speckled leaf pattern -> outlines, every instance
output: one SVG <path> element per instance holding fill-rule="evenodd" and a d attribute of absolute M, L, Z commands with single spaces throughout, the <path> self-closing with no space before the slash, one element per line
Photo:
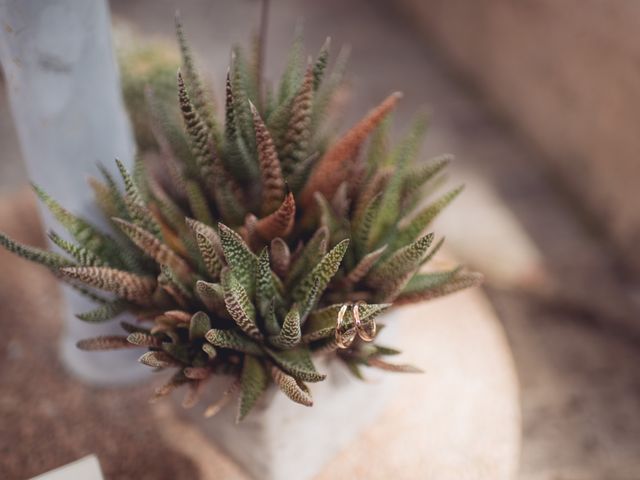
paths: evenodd
<path fill-rule="evenodd" d="M 317 281 L 320 292 L 324 290 L 333 276 L 337 271 L 349 245 L 349 240 L 345 239 L 328 252 L 309 274 L 300 282 L 294 290 L 292 297 L 296 301 L 303 301 L 314 286 Z"/>
<path fill-rule="evenodd" d="M 119 349 L 136 346 L 128 342 L 126 336 L 112 335 L 108 335 L 81 340 L 77 343 L 77 347 L 82 350 L 91 351 L 95 351 Z"/>
<path fill-rule="evenodd" d="M 314 382 L 318 382 L 325 379 L 327 375 L 317 372 L 313 363 L 308 349 L 298 347 L 297 349 L 278 351 L 270 349 L 266 349 L 269 355 L 279 367 L 291 375 L 303 381 Z"/>
<path fill-rule="evenodd" d="M 258 359 L 251 355 L 245 355 L 241 378 L 241 391 L 237 421 L 244 419 L 254 406 L 268 385 L 268 377 L 263 364 Z"/>
<path fill-rule="evenodd" d="M 414 240 L 426 229 L 439 213 L 459 195 L 464 188 L 461 186 L 449 192 L 422 210 L 405 225 L 401 227 L 395 242 L 398 246 L 406 245 Z"/>
<path fill-rule="evenodd" d="M 112 319 L 127 310 L 128 305 L 126 301 L 118 300 L 112 300 L 90 311 L 76 314 L 77 318 L 89 323 L 101 323 Z"/>
<path fill-rule="evenodd" d="M 262 209 L 263 213 L 268 214 L 277 209 L 281 203 L 285 195 L 285 183 L 283 178 L 279 159 L 271 136 L 254 105 L 250 103 L 251 110 L 255 132 L 261 176 L 262 188 Z"/>
<path fill-rule="evenodd" d="M 211 329 L 206 335 L 207 341 L 216 347 L 236 350 L 240 352 L 248 353 L 258 355 L 261 353 L 260 347 L 250 339 L 242 334 L 232 330 L 225 330 Z"/>
<path fill-rule="evenodd" d="M 281 349 L 289 349 L 294 347 L 300 343 L 301 335 L 300 314 L 296 305 L 294 305 L 285 317 L 281 330 L 277 336 L 273 336 L 269 338 L 269 342 L 274 346 Z"/>
<path fill-rule="evenodd" d="M 188 279 L 191 273 L 191 270 L 187 263 L 170 248 L 153 235 L 140 227 L 129 222 L 115 218 L 114 221 L 127 236 L 146 254 L 155 260 L 159 264 L 165 264 L 177 274 L 179 278 Z"/>
<path fill-rule="evenodd" d="M 224 299 L 227 310 L 240 329 L 250 337 L 256 340 L 262 340 L 263 336 L 256 323 L 256 310 L 246 291 L 230 270 L 226 269 L 222 271 L 222 285 L 224 292 Z"/>
<path fill-rule="evenodd" d="M 309 407 L 313 405 L 313 401 L 309 390 L 305 384 L 296 380 L 295 378 L 289 375 L 276 366 L 271 366 L 270 373 L 275 383 L 284 394 L 295 402 Z"/>
<path fill-rule="evenodd" d="M 367 278 L 367 283 L 372 286 L 385 289 L 399 278 L 419 267 L 420 263 L 427 251 L 433 240 L 433 234 L 429 234 L 424 236 L 407 246 L 399 250 L 386 260 L 376 266 Z"/>
<path fill-rule="evenodd" d="M 132 332 L 126 338 L 128 342 L 134 345 L 138 346 L 155 347 L 159 347 L 162 341 L 156 336 L 152 335 L 142 332 Z"/>
<path fill-rule="evenodd" d="M 55 272 L 59 269 L 65 267 L 72 266 L 76 263 L 61 255 L 34 247 L 23 245 L 1 233 L 0 234 L 0 244 L 9 251 L 14 253 L 26 259 L 43 265 Z"/>
<path fill-rule="evenodd" d="M 248 247 L 239 235 L 231 229 L 223 224 L 219 224 L 219 229 L 222 246 L 226 262 L 238 283 L 243 287 L 249 297 L 253 296 L 255 289 L 255 278 L 257 267 L 257 257 Z"/>
<path fill-rule="evenodd" d="M 148 277 L 144 277 L 123 271 L 105 267 L 67 267 L 60 270 L 62 274 L 72 279 L 80 281 L 96 288 L 112 292 L 120 297 L 135 303 L 146 304 L 151 301 L 151 297 L 155 289 L 156 283 L 155 279 Z"/>
<path fill-rule="evenodd" d="M 190 339 L 203 338 L 207 332 L 211 329 L 211 322 L 209 317 L 205 312 L 199 311 L 194 314 L 191 318 L 189 328 L 189 335 Z"/>

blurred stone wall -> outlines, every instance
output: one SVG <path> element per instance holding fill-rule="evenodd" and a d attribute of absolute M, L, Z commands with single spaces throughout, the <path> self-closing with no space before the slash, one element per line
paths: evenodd
<path fill-rule="evenodd" d="M 454 67 L 472 81 L 486 97 L 492 108 L 502 113 L 534 142 L 573 195 L 597 223 L 614 241 L 636 272 L 640 270 L 640 128 L 640 2 L 588 0 L 396 0 L 398 5 Z"/>

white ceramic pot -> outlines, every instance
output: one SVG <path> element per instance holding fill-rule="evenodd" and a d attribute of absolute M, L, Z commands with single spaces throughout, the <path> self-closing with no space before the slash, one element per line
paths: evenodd
<path fill-rule="evenodd" d="M 314 403 L 311 408 L 294 403 L 274 386 L 270 387 L 247 417 L 241 423 L 236 423 L 237 402 L 233 401 L 215 416 L 207 419 L 202 416 L 208 400 L 216 399 L 229 383 L 229 379 L 213 380 L 213 387 L 207 385 L 207 391 L 216 393 L 185 414 L 193 425 L 220 448 L 255 479 L 266 480 L 296 479 L 301 480 L 313 478 L 339 451 L 352 442 L 361 431 L 373 423 L 382 412 L 395 389 L 397 374 L 366 368 L 366 381 L 358 380 L 334 354 L 314 357 L 314 362 L 318 371 L 328 375 L 323 382 L 309 383 Z M 396 313 L 392 312 L 380 318 L 378 322 L 387 325 L 380 335 L 383 344 L 393 344 L 393 338 L 397 330 Z"/>
<path fill-rule="evenodd" d="M 89 174 L 96 175 L 98 161 L 115 172 L 114 159 L 119 158 L 126 164 L 131 165 L 136 150 L 121 95 L 117 66 L 111 42 L 111 26 L 108 8 L 105 0 L 10 0 L 0 2 L 0 59 L 5 75 L 13 117 L 30 179 L 70 210 L 100 225 L 101 215 L 97 213 L 86 179 Z M 68 369 L 84 380 L 96 384 L 115 384 L 139 380 L 146 372 L 135 360 L 135 352 L 99 353 L 81 352 L 74 346 L 78 339 L 121 331 L 118 322 L 112 322 L 98 326 L 84 324 L 72 315 L 96 307 L 70 289 L 65 289 L 66 304 L 65 331 L 62 341 L 62 356 Z M 42 209 L 45 227 L 63 233 L 51 215 Z"/>

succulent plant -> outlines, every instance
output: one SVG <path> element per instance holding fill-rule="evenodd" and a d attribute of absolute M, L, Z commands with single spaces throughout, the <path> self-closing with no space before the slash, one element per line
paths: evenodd
<path fill-rule="evenodd" d="M 152 68 L 136 69 L 135 56 L 123 59 L 124 89 L 142 152 L 131 173 L 117 161 L 124 188 L 103 168 L 103 179 L 90 179 L 98 204 L 114 228 L 109 234 L 71 213 L 36 186 L 35 191 L 75 241 L 71 242 L 52 232 L 49 238 L 64 254 L 22 245 L 1 234 L 0 243 L 13 252 L 48 267 L 55 275 L 98 302 L 97 309 L 76 315 L 85 322 L 106 322 L 124 312 L 133 313 L 138 322 L 122 324 L 124 335 L 95 337 L 79 342 L 79 349 L 146 348 L 139 361 L 157 369 L 175 368 L 171 381 L 156 390 L 155 398 L 167 395 L 181 384 L 189 387 L 184 406 L 193 406 L 206 380 L 215 375 L 230 375 L 229 388 L 205 413 L 211 415 L 239 391 L 239 420 L 246 416 L 271 381 L 296 403 L 312 405 L 308 384 L 326 378 L 313 366 L 316 355 L 334 355 L 360 377 L 363 366 L 410 372 L 418 369 L 385 361 L 398 350 L 357 339 L 349 348 L 338 349 L 335 330 L 338 312 L 346 303 L 359 302 L 362 325 L 369 329 L 378 315 L 393 306 L 434 298 L 478 283 L 479 275 L 459 267 L 442 271 L 420 271 L 443 244 L 426 230 L 439 212 L 462 190 L 457 187 L 422 207 L 425 190 L 438 186 L 450 157 L 446 155 L 425 163 L 415 162 L 427 122 L 421 116 L 398 146 L 389 146 L 390 113 L 402 95 L 392 93 L 337 139 L 328 114 L 341 86 L 346 59 L 341 53 L 329 75 L 329 40 L 323 45 L 314 61 L 303 64 L 301 41 L 297 38 L 276 91 L 262 81 L 262 48 L 257 48 L 249 60 L 242 48 L 235 48 L 225 84 L 224 105 L 218 106 L 197 72 L 179 21 L 177 29 L 182 65 L 172 94 L 166 86 L 167 72 L 173 69 L 171 63 L 151 62 Z M 354 330 L 353 310 L 346 310 L 346 331 Z"/>

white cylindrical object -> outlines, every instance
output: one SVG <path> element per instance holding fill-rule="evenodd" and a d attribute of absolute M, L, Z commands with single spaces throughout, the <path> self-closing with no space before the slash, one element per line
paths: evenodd
<path fill-rule="evenodd" d="M 95 208 L 91 190 L 86 183 L 88 174 L 97 174 L 97 164 L 101 163 L 113 171 L 115 157 L 131 165 L 136 150 L 121 94 L 116 61 L 112 46 L 110 17 L 106 0 L 0 0 L 0 57 L 6 80 L 11 108 L 22 151 L 30 178 L 67 208 L 101 226 L 106 224 Z M 116 322 L 98 325 L 86 325 L 72 315 L 96 307 L 69 289 L 65 289 L 67 306 L 62 344 L 62 356 L 67 367 L 81 378 L 95 384 L 115 384 L 140 379 L 146 370 L 135 361 L 135 352 L 88 353 L 77 350 L 75 344 L 78 339 L 122 331 Z M 45 226 L 63 233 L 49 213 L 42 211 Z"/>

